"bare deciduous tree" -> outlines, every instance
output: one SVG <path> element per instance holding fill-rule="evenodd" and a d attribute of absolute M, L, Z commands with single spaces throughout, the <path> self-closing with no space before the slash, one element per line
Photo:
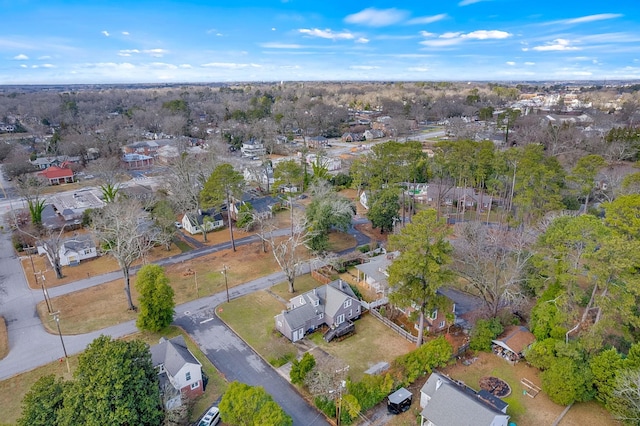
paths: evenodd
<path fill-rule="evenodd" d="M 521 288 L 524 278 L 525 268 L 533 253 L 527 249 L 532 242 L 529 234 L 524 231 L 491 229 L 479 222 L 470 222 L 460 225 L 457 234 L 461 237 L 451 242 L 455 251 L 455 270 L 483 300 L 485 308 L 491 316 L 496 316 L 502 308 L 509 306 L 516 306 L 523 301 L 524 296 Z"/>
<path fill-rule="evenodd" d="M 108 204 L 94 213 L 93 222 L 94 231 L 103 251 L 112 256 L 118 263 L 124 277 L 125 290 L 130 310 L 136 310 L 132 300 L 130 286 L 130 268 L 134 261 L 144 257 L 154 245 L 153 234 L 145 222 L 144 213 L 139 202 L 133 199 L 122 198 Z"/>
<path fill-rule="evenodd" d="M 261 238 L 269 244 L 275 259 L 287 278 L 289 285 L 288 289 L 291 294 L 295 292 L 294 282 L 301 269 L 301 262 L 302 260 L 301 251 L 307 243 L 310 237 L 307 220 L 304 216 L 292 217 L 292 224 L 290 236 L 283 238 L 277 238 L 272 227 L 268 232 L 266 223 L 261 229 L 260 234 Z"/>

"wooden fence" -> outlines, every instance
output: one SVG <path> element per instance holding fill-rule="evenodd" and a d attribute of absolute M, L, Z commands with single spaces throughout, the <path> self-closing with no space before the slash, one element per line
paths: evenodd
<path fill-rule="evenodd" d="M 384 317 L 375 309 L 370 309 L 369 312 L 376 318 L 384 324 L 400 335 L 407 340 L 413 343 L 417 343 L 417 337 L 408 332 L 399 326 L 388 319 Z"/>

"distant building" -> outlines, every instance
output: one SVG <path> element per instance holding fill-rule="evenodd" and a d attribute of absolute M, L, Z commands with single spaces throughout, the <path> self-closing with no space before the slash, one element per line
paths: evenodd
<path fill-rule="evenodd" d="M 250 139 L 250 140 L 242 143 L 241 150 L 242 156 L 247 157 L 262 156 L 266 154 L 266 149 L 263 143 L 258 141 L 254 139 Z"/>

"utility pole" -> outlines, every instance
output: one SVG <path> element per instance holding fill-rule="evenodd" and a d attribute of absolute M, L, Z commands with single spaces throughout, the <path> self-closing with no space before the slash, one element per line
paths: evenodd
<path fill-rule="evenodd" d="M 31 247 L 26 247 L 29 252 L 29 257 L 31 264 L 36 286 L 38 285 L 38 274 L 40 274 L 42 279 L 40 283 L 43 293 L 44 299 L 46 303 L 48 312 L 50 315 L 52 312 L 52 308 L 45 285 L 45 277 L 43 271 L 35 271 L 35 268 L 31 252 Z"/>
<path fill-rule="evenodd" d="M 68 373 L 70 373 L 70 367 L 68 359 L 68 355 L 64 343 L 59 323 L 59 311 L 56 311 L 56 312 L 49 314 L 52 315 L 56 323 L 57 329 L 60 339 L 66 363 Z"/>
<path fill-rule="evenodd" d="M 227 272 L 229 269 L 229 268 L 225 263 L 223 266 L 223 270 L 220 272 L 224 275 L 225 281 L 225 285 L 226 291 L 227 303 L 231 302 L 230 301 L 228 284 L 227 273 Z"/>

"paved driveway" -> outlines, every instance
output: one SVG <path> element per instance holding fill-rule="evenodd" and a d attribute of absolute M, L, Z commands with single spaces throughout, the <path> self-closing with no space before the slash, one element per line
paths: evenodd
<path fill-rule="evenodd" d="M 176 318 L 174 322 L 188 332 L 215 367 L 225 376 L 228 381 L 238 381 L 254 386 L 262 386 L 285 411 L 292 417 L 294 425 L 307 426 L 329 425 L 324 416 L 299 395 L 293 386 L 281 376 L 216 316 L 211 304 L 205 304 L 196 310 L 185 312 Z M 216 304 L 223 300 L 217 300 Z"/>

